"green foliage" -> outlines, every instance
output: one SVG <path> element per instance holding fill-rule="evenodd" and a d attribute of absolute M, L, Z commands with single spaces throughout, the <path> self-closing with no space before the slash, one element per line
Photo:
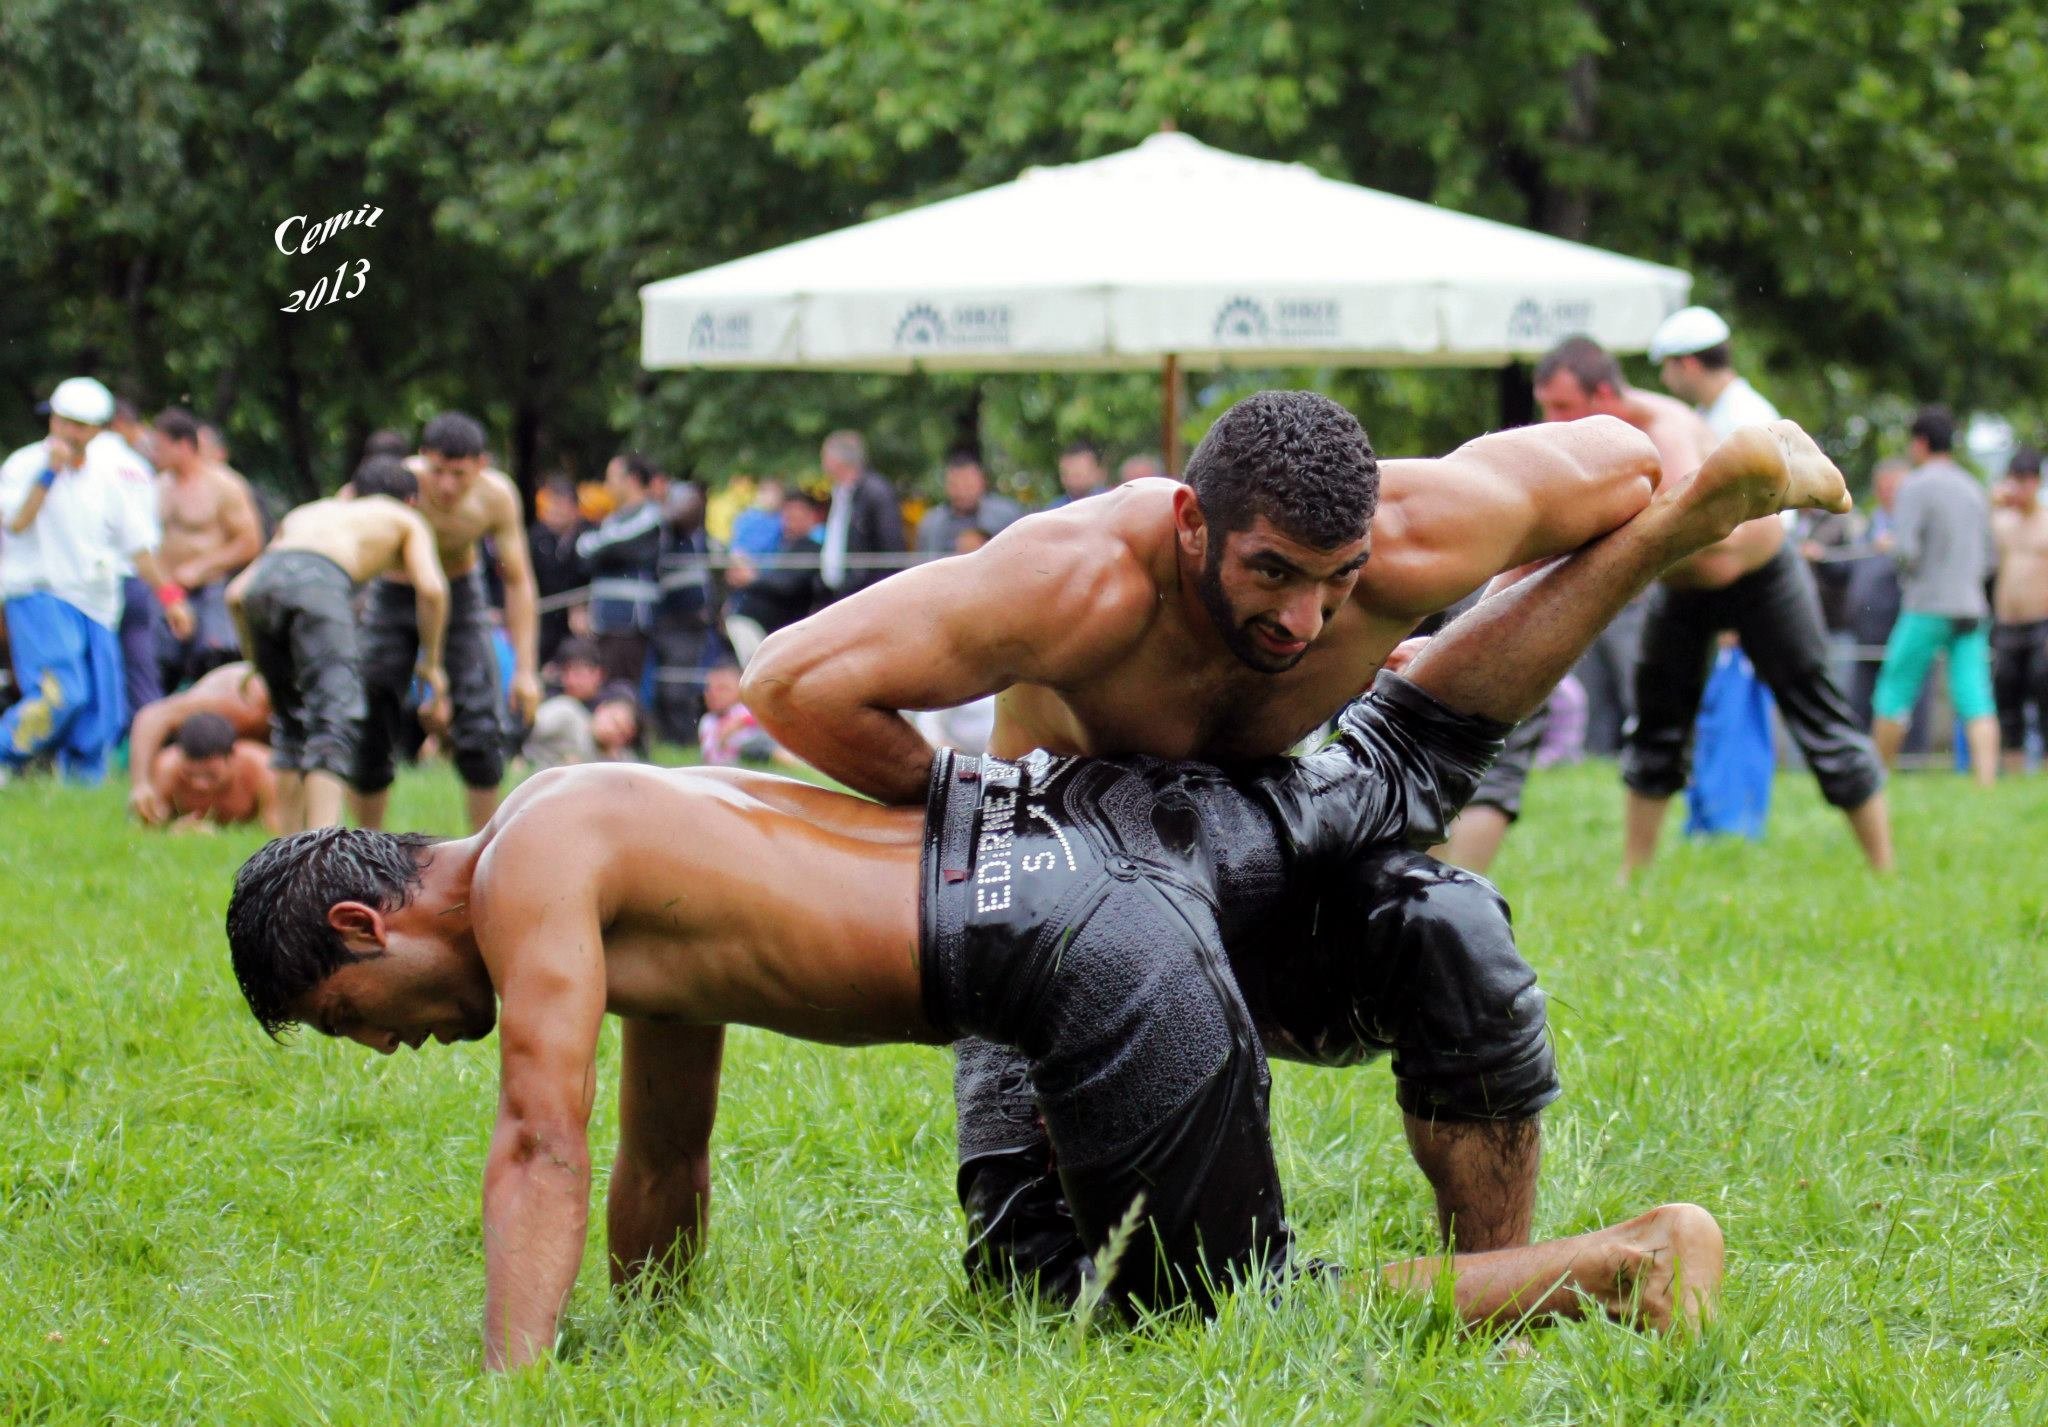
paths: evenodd
<path fill-rule="evenodd" d="M 1665 1344 L 1601 1323 L 1532 1332 L 1533 1358 L 1454 1332 L 1430 1306 L 1316 1285 L 1231 1299 L 1217 1324 L 1164 1323 L 1136 1332 L 966 1290 L 960 1270 L 947 1059 L 936 1049 L 813 1047 L 746 1030 L 732 1035 L 715 1140 L 710 1248 L 674 1302 L 612 1301 L 604 1285 L 599 1211 L 559 1364 L 506 1382 L 477 1375 L 482 1276 L 477 1189 L 497 1095 L 494 1042 L 384 1057 L 308 1035 L 272 1046 L 247 1014 L 228 970 L 220 923 L 233 870 L 261 838 L 145 835 L 124 822 L 120 794 L 21 783 L 0 791 L 0 943 L 9 953 L 0 1016 L 0 1422 L 574 1422 L 2033 1423 L 2048 1409 L 2048 1128 L 2039 1109 L 2048 1040 L 2048 896 L 2015 859 L 2048 825 L 2048 782 L 2008 782 L 1981 796 L 1950 774 L 1894 782 L 1902 872 L 1888 884 L 1864 876 L 1846 830 L 1804 777 L 1781 780 L 1767 842 L 1670 843 L 1644 886 L 1616 893 L 1620 793 L 1611 765 L 1540 774 L 1496 872 L 1548 991 L 1567 1093 L 1547 1114 L 1538 1233 L 1570 1234 L 1672 1198 L 1706 1204 L 1727 1229 L 1730 1275 L 1725 1322 L 1704 1346 Z M 1290 1216 L 1307 1252 L 1360 1269 L 1431 1245 L 1429 1192 L 1407 1156 L 1385 1066 L 1335 1071 L 1276 1065 L 1272 1105 Z M 403 773 L 392 801 L 396 825 L 458 831 L 460 786 L 445 767 Z M 593 1135 L 601 1192 L 616 1122 L 616 1039 L 604 1036 Z"/>
<path fill-rule="evenodd" d="M 1740 364 L 1846 458 L 1867 459 L 1919 399 L 2004 409 L 2028 428 L 2043 416 L 2032 351 L 2048 302 L 2048 14 L 2014 1 L 1882 0 L 1845 9 L 1791 0 L 1716 0 L 1677 9 L 1624 0 L 1413 6 L 1304 0 L 1027 0 L 996 6 L 944 0 L 160 0 L 13 0 L 0 20 L 0 387 L 25 404 L 70 370 L 95 369 L 148 405 L 182 399 L 224 420 L 252 474 L 295 496 L 337 483 L 366 431 L 457 403 L 479 412 L 522 480 L 558 463 L 590 475 L 620 442 L 702 475 L 811 464 L 825 430 L 866 426 L 885 469 L 930 484 L 945 446 L 978 434 L 998 470 L 1048 479 L 1059 444 L 1089 434 L 1119 454 L 1158 446 L 1155 376 L 915 377 L 641 372 L 637 365 L 637 284 L 1133 142 L 1169 122 L 1227 149 L 1306 162 L 1329 174 L 1688 267 L 1736 324 Z M 1252 380 L 1317 383 L 1360 409 L 1384 450 L 1437 451 L 1494 422 L 1501 407 L 1491 373 L 1252 373 Z M 294 212 L 317 219 L 368 201 L 385 217 L 304 257 L 277 254 L 269 230 Z M 371 261 L 363 295 L 298 317 L 277 308 L 345 257 Z M 1189 435 L 1244 381 L 1194 378 Z M 1203 217 L 1161 213 L 1160 242 Z"/>

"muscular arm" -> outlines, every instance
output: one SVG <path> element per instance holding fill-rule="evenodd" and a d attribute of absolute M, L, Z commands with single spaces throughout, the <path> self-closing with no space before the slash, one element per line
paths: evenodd
<path fill-rule="evenodd" d="M 709 1144 L 715 1113 L 725 1028 L 686 1026 L 638 1019 L 623 1020 L 620 1084 L 620 1135 L 608 1199 L 608 1234 L 611 1277 L 614 1286 L 628 1285 L 648 1270 L 678 1274 L 690 1264 L 703 1240 L 710 1199 Z"/>
<path fill-rule="evenodd" d="M 1526 427 L 1480 437 L 1440 459 L 1387 461 L 1383 466 L 1380 507 L 1374 522 L 1373 555 L 1361 577 L 1356 596 L 1381 614 L 1420 617 L 1443 609 L 1501 573 L 1574 550 L 1627 522 L 1647 504 L 1661 476 L 1657 449 L 1646 435 L 1616 418 L 1594 417 L 1574 422 Z"/>
<path fill-rule="evenodd" d="M 414 589 L 421 662 L 429 669 L 440 670 L 444 664 L 443 654 L 449 602 L 449 586 L 441 567 L 432 531 L 422 518 L 408 510 L 406 530 L 402 539 L 400 555 L 408 580 Z"/>
<path fill-rule="evenodd" d="M 604 1008 L 605 980 L 594 868 L 563 877 L 539 876 L 540 851 L 500 845 L 487 854 L 471 892 L 477 938 L 500 996 L 501 1096 L 484 1178 L 483 1215 L 487 1281 L 483 1330 L 485 1367 L 495 1370 L 517 1369 L 552 1351 L 562 1311 L 581 1263 L 589 1207 L 590 1169 L 587 1130 L 595 1083 L 595 1049 Z"/>
<path fill-rule="evenodd" d="M 1117 661 L 1144 632 L 1160 599 L 1156 581 L 1117 535 L 1065 521 L 1026 520 L 1010 528 L 978 552 L 907 569 L 777 633 L 764 642 L 746 669 L 741 698 L 778 742 L 832 777 L 883 802 L 919 804 L 925 795 L 933 751 L 900 712 L 957 706 L 1023 681 L 1057 686 L 1092 675 Z"/>
<path fill-rule="evenodd" d="M 518 492 L 508 479 L 499 475 L 501 508 L 492 528 L 504 595 L 505 626 L 514 654 L 512 693 L 525 718 L 530 721 L 539 700 L 537 649 L 537 591 L 528 548 Z"/>

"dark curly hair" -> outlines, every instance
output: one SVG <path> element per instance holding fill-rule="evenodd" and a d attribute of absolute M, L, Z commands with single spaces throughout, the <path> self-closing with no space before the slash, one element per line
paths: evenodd
<path fill-rule="evenodd" d="M 334 904 L 354 900 L 390 913 L 405 905 L 422 882 L 426 859 L 421 853 L 440 839 L 422 835 L 328 827 L 273 840 L 248 859 L 238 872 L 225 919 L 234 972 L 245 999 L 262 1028 L 275 1039 L 295 1021 L 289 1005 L 342 967 L 365 958 L 349 952 L 327 918 Z"/>
<path fill-rule="evenodd" d="M 1377 506 L 1380 471 L 1367 434 L 1353 415 L 1338 403 L 1315 392 L 1266 390 L 1239 400 L 1216 421 L 1188 460 L 1184 478 L 1194 492 L 1205 519 L 1222 533 L 1245 529 L 1262 515 L 1292 538 L 1326 551 L 1361 538 Z"/>
<path fill-rule="evenodd" d="M 488 441 L 485 429 L 476 419 L 459 410 L 439 414 L 428 422 L 422 433 L 420 445 L 422 451 L 435 453 L 450 459 L 459 459 L 483 455 Z"/>

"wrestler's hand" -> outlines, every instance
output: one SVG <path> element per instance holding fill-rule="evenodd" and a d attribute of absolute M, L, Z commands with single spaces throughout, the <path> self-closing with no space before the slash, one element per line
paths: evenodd
<path fill-rule="evenodd" d="M 1387 657 L 1382 666 L 1384 671 L 1402 675 L 1413 661 L 1429 643 L 1429 636 L 1409 638 L 1396 646 Z"/>
<path fill-rule="evenodd" d="M 128 805 L 131 812 L 146 826 L 159 826 L 169 821 L 173 812 L 168 800 L 147 782 L 132 787 L 129 794 Z"/>
<path fill-rule="evenodd" d="M 423 666 L 417 672 L 419 678 L 427 685 L 429 693 L 418 709 L 418 716 L 422 726 L 429 734 L 440 734 L 446 731 L 451 720 L 452 712 L 448 694 L 448 679 L 444 668 L 438 666 L 428 667 Z"/>
<path fill-rule="evenodd" d="M 210 836 L 217 835 L 219 829 L 201 813 L 192 813 L 181 817 L 171 826 L 170 831 L 175 835 L 193 835 Z"/>
<path fill-rule="evenodd" d="M 196 620 L 191 608 L 189 601 L 182 599 L 164 608 L 166 623 L 175 638 L 182 641 L 191 637 L 196 627 Z"/>
<path fill-rule="evenodd" d="M 510 687 L 510 702 L 513 710 L 523 725 L 531 725 L 542 698 L 542 689 L 537 675 L 530 671 L 515 672 Z"/>

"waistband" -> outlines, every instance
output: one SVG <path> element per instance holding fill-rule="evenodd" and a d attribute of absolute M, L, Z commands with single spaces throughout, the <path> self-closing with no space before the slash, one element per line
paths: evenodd
<path fill-rule="evenodd" d="M 352 575 L 329 556 L 312 550 L 299 548 L 287 548 L 267 552 L 259 559 L 262 567 L 252 579 L 259 578 L 268 571 L 311 567 L 314 571 L 324 567 L 342 580 L 352 592 L 358 585 Z"/>
<path fill-rule="evenodd" d="M 973 868 L 974 813 L 981 796 L 980 760 L 945 748 L 936 750 L 928 783 L 925 824 L 920 870 L 920 976 L 926 1016 L 949 1041 L 962 1034 L 952 1021 L 937 974 L 940 947 L 956 943 L 965 935 L 965 899 L 943 896 L 942 888 L 968 879 Z"/>

